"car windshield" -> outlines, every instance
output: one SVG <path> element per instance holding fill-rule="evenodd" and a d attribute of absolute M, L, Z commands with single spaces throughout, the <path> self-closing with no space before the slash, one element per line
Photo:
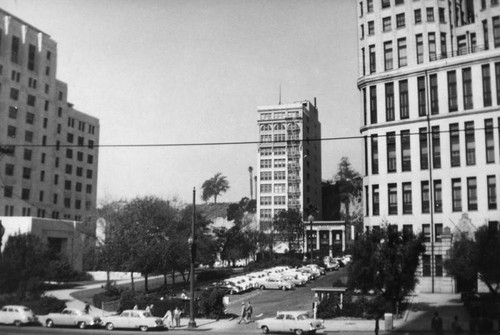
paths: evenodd
<path fill-rule="evenodd" d="M 148 312 L 145 312 L 143 313 L 144 317 L 152 317 L 152 314 Z"/>
<path fill-rule="evenodd" d="M 309 316 L 306 314 L 301 314 L 297 316 L 297 320 L 304 320 L 309 319 Z"/>
<path fill-rule="evenodd" d="M 22 309 L 26 312 L 29 312 L 32 311 L 28 308 L 27 308 Z"/>

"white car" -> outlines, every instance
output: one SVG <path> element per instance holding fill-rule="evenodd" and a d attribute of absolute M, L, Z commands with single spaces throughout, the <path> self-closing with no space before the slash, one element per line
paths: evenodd
<path fill-rule="evenodd" d="M 17 305 L 5 305 L 0 310 L 0 323 L 5 324 L 12 324 L 16 326 L 20 326 L 23 324 L 28 324 L 36 322 L 37 318 L 31 309 L 25 306 Z"/>
<path fill-rule="evenodd" d="M 87 314 L 82 311 L 78 309 L 72 308 L 66 308 L 60 313 L 50 313 L 46 315 L 39 316 L 39 321 L 45 326 L 50 328 L 56 326 L 77 326 L 82 329 L 86 328 L 88 326 L 95 326 L 100 325 L 101 319 L 98 317 Z"/>
<path fill-rule="evenodd" d="M 325 275 L 326 273 L 326 272 L 325 268 L 320 266 L 316 264 L 308 264 L 304 266 L 310 269 L 318 271 L 321 275 Z"/>
<path fill-rule="evenodd" d="M 105 316 L 101 318 L 101 323 L 106 329 L 111 331 L 116 328 L 124 328 L 139 329 L 144 332 L 150 329 L 164 329 L 164 324 L 161 318 L 154 317 L 148 312 L 144 310 L 125 310 L 119 315 L 109 316 Z"/>
<path fill-rule="evenodd" d="M 265 334 L 272 332 L 291 332 L 298 335 L 305 334 L 315 334 L 317 330 L 324 329 L 324 321 L 310 318 L 306 311 L 290 311 L 284 312 L 277 312 L 276 318 L 267 318 L 257 321 L 257 327 Z"/>
<path fill-rule="evenodd" d="M 263 272 L 254 272 L 246 275 L 249 279 L 251 283 L 252 283 L 254 288 L 258 288 L 260 287 L 260 283 L 264 281 L 268 277 L 267 273 Z"/>

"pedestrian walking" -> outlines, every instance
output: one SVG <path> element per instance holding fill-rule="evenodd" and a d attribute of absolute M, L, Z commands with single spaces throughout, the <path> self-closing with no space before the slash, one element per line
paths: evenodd
<path fill-rule="evenodd" d="M 85 303 L 84 312 L 85 314 L 89 314 L 91 309 L 91 308 L 88 302 Z"/>
<path fill-rule="evenodd" d="M 181 313 L 180 309 L 177 306 L 174 311 L 174 315 L 175 327 L 180 327 L 180 323 Z"/>
<path fill-rule="evenodd" d="M 246 307 L 245 302 L 242 302 L 241 305 L 242 305 L 241 309 L 240 318 L 238 322 L 239 325 L 242 321 L 244 321 L 246 314 Z"/>
<path fill-rule="evenodd" d="M 443 332 L 443 325 L 441 317 L 440 317 L 438 312 L 436 311 L 434 314 L 434 316 L 431 321 L 431 328 L 433 332 L 437 335 L 441 335 Z"/>
<path fill-rule="evenodd" d="M 167 328 L 169 329 L 173 327 L 173 318 L 172 311 L 168 309 L 164 317 L 163 316 L 163 320 Z"/>
<path fill-rule="evenodd" d="M 459 324 L 458 320 L 458 316 L 455 315 L 453 321 L 451 323 L 451 329 L 454 334 L 458 334 L 462 332 L 462 329 L 460 325 Z"/>
<path fill-rule="evenodd" d="M 252 321 L 251 318 L 253 313 L 253 309 L 251 305 L 250 301 L 248 301 L 247 304 L 245 315 L 245 323 L 247 324 L 251 322 Z"/>

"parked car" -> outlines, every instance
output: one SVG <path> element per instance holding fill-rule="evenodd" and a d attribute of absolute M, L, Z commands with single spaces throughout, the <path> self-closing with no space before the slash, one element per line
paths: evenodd
<path fill-rule="evenodd" d="M 280 279 L 284 281 L 287 281 L 292 283 L 296 286 L 303 286 L 305 285 L 307 281 L 305 278 L 301 277 L 299 279 L 299 275 L 297 274 L 283 273 L 282 275 L 278 277 Z"/>
<path fill-rule="evenodd" d="M 323 259 L 323 264 L 324 264 L 326 269 L 330 271 L 338 270 L 339 269 L 341 265 L 336 258 L 332 258 L 331 256 L 325 256 Z"/>
<path fill-rule="evenodd" d="M 254 288 L 258 288 L 260 287 L 260 283 L 266 280 L 268 276 L 267 273 L 263 272 L 254 272 L 246 275 L 250 282 L 253 284 Z"/>
<path fill-rule="evenodd" d="M 313 275 L 308 272 L 301 271 L 297 269 L 292 269 L 287 271 L 283 274 L 290 274 L 296 276 L 300 279 L 302 279 L 306 281 L 307 282 L 311 281 L 314 279 L 314 275 Z"/>
<path fill-rule="evenodd" d="M 150 329 L 164 329 L 164 324 L 161 318 L 154 317 L 152 314 L 144 310 L 125 310 L 119 315 L 107 316 L 101 317 L 101 323 L 106 329 L 111 331 L 116 328 L 122 328 L 139 329 L 144 332 Z"/>
<path fill-rule="evenodd" d="M 270 332 L 291 332 L 298 335 L 305 334 L 315 334 L 317 330 L 324 329 L 324 320 L 317 320 L 310 318 L 306 311 L 278 311 L 275 318 L 267 318 L 257 321 L 257 326 L 264 334 L 268 334 Z"/>
<path fill-rule="evenodd" d="M 318 270 L 309 268 L 307 267 L 302 267 L 298 268 L 299 271 L 307 273 L 311 275 L 312 279 L 315 279 L 321 276 L 320 272 Z"/>
<path fill-rule="evenodd" d="M 241 287 L 232 282 L 228 281 L 219 281 L 221 282 L 216 282 L 212 284 L 220 288 L 227 289 L 229 293 L 229 294 L 234 295 L 232 294 L 237 294 L 244 291 L 243 287 Z"/>
<path fill-rule="evenodd" d="M 284 281 L 284 280 L 272 277 L 268 277 L 265 281 L 262 281 L 259 288 L 263 290 L 268 289 L 291 290 L 296 286 L 294 284 L 288 281 Z"/>
<path fill-rule="evenodd" d="M 88 326 L 95 326 L 100 325 L 100 318 L 92 315 L 86 314 L 82 311 L 78 309 L 72 308 L 66 308 L 60 313 L 50 313 L 47 315 L 43 315 L 38 317 L 40 323 L 45 326 L 50 328 L 56 326 L 77 326 L 82 329 L 86 328 Z"/>
<path fill-rule="evenodd" d="M 243 291 L 249 291 L 253 289 L 254 287 L 253 283 L 245 276 L 240 276 L 236 277 L 230 278 L 227 280 L 230 281 L 237 283 L 235 284 L 243 288 Z"/>
<path fill-rule="evenodd" d="M 28 324 L 36 322 L 37 318 L 31 309 L 25 306 L 17 305 L 5 305 L 0 310 L 0 323 L 5 324 L 12 324 L 16 326 L 20 326 L 24 324 Z"/>
<path fill-rule="evenodd" d="M 305 267 L 319 272 L 321 276 L 326 274 L 326 272 L 325 268 L 320 266 L 316 264 L 306 264 Z"/>

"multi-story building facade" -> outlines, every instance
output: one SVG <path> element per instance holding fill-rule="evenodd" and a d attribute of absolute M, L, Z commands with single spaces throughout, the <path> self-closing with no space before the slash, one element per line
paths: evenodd
<path fill-rule="evenodd" d="M 399 229 L 408 229 L 425 234 L 427 249 L 422 261 L 419 290 L 430 292 L 449 292 L 456 289 L 455 283 L 447 275 L 442 263 L 451 244 L 450 237 L 465 220 L 472 228 L 500 220 L 498 201 L 498 184 L 500 180 L 500 6 L 499 0 L 359 0 L 357 6 L 359 37 L 359 87 L 364 125 L 360 129 L 365 139 L 365 167 L 364 188 L 365 226 L 369 229 L 385 224 L 397 225 Z"/>
<path fill-rule="evenodd" d="M 68 95 L 67 85 L 56 79 L 57 59 L 57 43 L 45 33 L 7 12 L 0 10 L 0 189 L 0 216 L 28 216 L 79 221 L 87 221 L 95 213 L 96 199 L 99 133 L 99 120 L 74 109 L 67 99 Z"/>
<path fill-rule="evenodd" d="M 281 210 L 294 209 L 307 216 L 303 209 L 310 204 L 316 206 L 321 214 L 322 199 L 321 194 L 321 125 L 318 119 L 318 111 L 315 104 L 308 101 L 301 101 L 297 103 L 258 107 L 258 116 L 259 138 L 257 173 L 258 178 L 257 197 L 257 209 L 261 230 L 268 230 L 274 216 Z"/>

